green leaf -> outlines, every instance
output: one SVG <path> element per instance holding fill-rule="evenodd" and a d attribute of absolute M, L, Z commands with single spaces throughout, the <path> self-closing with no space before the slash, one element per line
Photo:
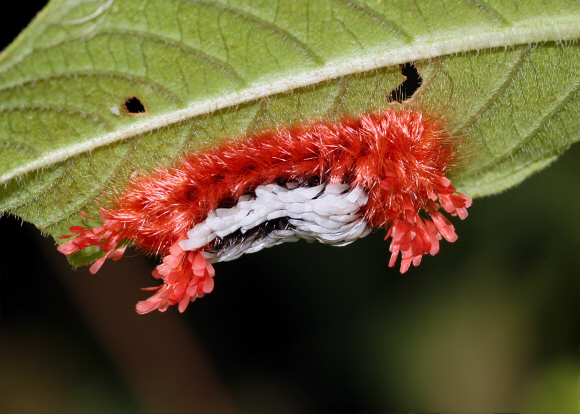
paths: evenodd
<path fill-rule="evenodd" d="M 183 154 L 224 139 L 272 127 L 318 119 L 333 119 L 384 108 L 391 92 L 403 79 L 398 64 L 415 61 L 424 84 L 404 106 L 418 107 L 451 118 L 451 130 L 463 141 L 464 164 L 452 179 L 461 190 L 474 197 L 495 193 L 509 188 L 551 162 L 572 143 L 579 140 L 580 73 L 580 3 L 574 0 L 530 0 L 525 2 L 498 0 L 435 1 L 377 0 L 230 1 L 154 0 L 142 3 L 129 0 L 53 0 L 0 57 L 0 210 L 20 216 L 54 237 L 67 233 L 69 226 L 85 222 L 78 214 L 81 209 L 92 215 L 97 211 L 95 200 L 107 204 L 105 195 L 123 189 L 131 175 L 173 164 Z M 124 102 L 135 96 L 144 106 L 144 113 L 129 114 Z"/>

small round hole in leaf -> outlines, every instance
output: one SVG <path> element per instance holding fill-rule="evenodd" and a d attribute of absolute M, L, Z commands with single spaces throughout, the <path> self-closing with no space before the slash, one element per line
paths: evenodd
<path fill-rule="evenodd" d="M 145 107 L 141 101 L 138 97 L 134 96 L 129 98 L 124 102 L 123 107 L 127 114 L 135 116 L 144 115 L 148 113 L 147 109 Z"/>

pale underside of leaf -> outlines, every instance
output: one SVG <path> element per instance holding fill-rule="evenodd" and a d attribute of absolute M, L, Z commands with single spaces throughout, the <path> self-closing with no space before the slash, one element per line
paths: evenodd
<path fill-rule="evenodd" d="M 549 163 L 579 137 L 580 49 L 575 41 L 580 35 L 580 5 L 576 2 L 529 2 L 516 8 L 517 3 L 486 1 L 416 1 L 325 1 L 279 2 L 159 0 L 146 2 L 53 0 L 31 25 L 0 57 L 0 182 L 4 183 L 0 198 L 1 209 L 21 217 L 54 236 L 65 233 L 71 224 L 80 222 L 78 211 L 96 212 L 95 199 L 106 203 L 102 191 L 112 196 L 126 185 L 131 175 L 175 163 L 183 154 L 229 138 L 283 125 L 354 115 L 387 107 L 388 94 L 403 80 L 397 64 L 415 61 L 424 83 L 407 105 L 451 118 L 450 129 L 464 141 L 466 164 L 455 173 L 454 182 L 472 197 L 505 190 Z M 139 97 L 148 111 L 144 116 L 131 116 L 124 111 L 123 103 L 130 97 Z"/>

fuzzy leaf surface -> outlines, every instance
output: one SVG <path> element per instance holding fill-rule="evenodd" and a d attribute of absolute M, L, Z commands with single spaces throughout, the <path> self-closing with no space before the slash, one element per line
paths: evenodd
<path fill-rule="evenodd" d="M 103 193 L 113 196 L 127 184 L 131 175 L 174 164 L 183 154 L 223 140 L 282 125 L 318 119 L 333 120 L 386 107 L 389 94 L 404 80 L 398 65 L 414 61 L 423 79 L 423 86 L 403 106 L 418 107 L 451 118 L 451 130 L 465 142 L 465 165 L 452 177 L 457 187 L 474 198 L 506 190 L 551 162 L 580 136 L 580 47 L 576 41 L 580 35 L 580 2 L 573 0 L 530 0 L 525 2 L 498 0 L 408 0 L 309 0 L 286 2 L 267 0 L 156 0 L 141 2 L 126 0 L 53 0 L 0 57 L 0 210 L 19 216 L 54 237 L 66 233 L 72 224 L 87 224 L 78 211 L 96 214 L 95 200 L 107 204 Z M 137 98 L 145 112 L 134 114 L 125 104 L 129 98 Z M 77 265 L 88 261 L 80 256 Z"/>

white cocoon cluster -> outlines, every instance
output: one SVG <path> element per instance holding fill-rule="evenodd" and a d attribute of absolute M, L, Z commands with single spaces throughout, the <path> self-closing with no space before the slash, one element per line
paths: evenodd
<path fill-rule="evenodd" d="M 284 230 L 274 230 L 264 236 L 255 234 L 236 244 L 223 248 L 217 252 L 209 251 L 201 253 L 211 262 L 234 260 L 245 253 L 250 253 L 285 242 L 303 239 L 335 245 L 345 245 L 367 235 L 372 228 L 364 221 L 360 210 L 368 202 L 368 194 L 360 187 L 352 188 L 346 184 L 322 184 L 315 186 L 299 186 L 295 183 L 288 183 L 284 186 L 270 184 L 258 186 L 255 190 L 255 195 L 245 195 L 239 198 L 238 202 L 233 208 L 219 208 L 209 213 L 205 221 L 197 224 L 187 233 L 188 239 L 178 243 L 183 250 L 195 250 L 205 246 L 217 237 L 223 238 L 239 230 L 244 234 L 249 230 L 269 220 L 287 217 L 291 228 Z"/>

